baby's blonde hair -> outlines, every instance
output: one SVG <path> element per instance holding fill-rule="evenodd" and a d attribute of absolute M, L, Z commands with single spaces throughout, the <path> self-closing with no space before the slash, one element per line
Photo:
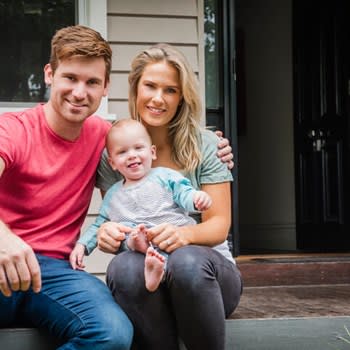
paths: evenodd
<path fill-rule="evenodd" d="M 149 143 L 152 144 L 152 140 L 150 135 L 146 128 L 143 124 L 136 120 L 129 118 L 123 118 L 113 122 L 112 126 L 106 136 L 106 148 L 109 155 L 110 151 L 110 150 L 114 141 L 113 137 L 113 133 L 117 130 L 119 130 L 125 128 L 136 126 L 142 128 L 144 131 L 147 138 L 148 136 Z"/>

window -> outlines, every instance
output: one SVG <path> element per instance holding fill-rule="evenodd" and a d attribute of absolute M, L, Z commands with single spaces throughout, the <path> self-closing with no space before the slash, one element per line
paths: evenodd
<path fill-rule="evenodd" d="M 213 0 L 205 0 L 204 3 L 205 49 L 205 65 L 206 79 L 205 84 L 206 90 L 206 118 L 208 127 L 215 129 L 223 130 L 223 100 L 222 61 L 222 48 L 221 29 L 220 25 L 221 23 L 220 16 L 219 1 Z"/>
<path fill-rule="evenodd" d="M 77 11 L 76 7 L 77 2 L 72 0 L 0 0 L 0 22 L 1 44 L 0 67 L 0 101 L 9 105 L 16 103 L 46 101 L 48 92 L 43 77 L 43 67 L 48 61 L 50 53 L 50 43 L 52 36 L 58 28 L 75 24 Z"/>
<path fill-rule="evenodd" d="M 220 90 L 220 73 L 219 66 L 220 68 L 219 55 L 219 38 L 218 17 L 217 2 L 214 0 L 205 0 L 205 14 L 204 18 L 205 28 L 205 57 L 206 85 L 206 106 L 211 109 L 217 108 L 221 105 Z"/>

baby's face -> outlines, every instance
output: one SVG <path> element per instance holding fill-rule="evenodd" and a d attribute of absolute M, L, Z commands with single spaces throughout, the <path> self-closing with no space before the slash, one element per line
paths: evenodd
<path fill-rule="evenodd" d="M 109 161 L 113 169 L 118 171 L 125 177 L 125 184 L 127 184 L 138 181 L 148 174 L 152 166 L 152 162 L 155 157 L 155 146 L 152 145 L 149 137 L 146 132 L 142 127 L 134 126 L 125 127 L 116 129 L 113 133 L 113 139 L 112 146 L 109 147 Z"/>

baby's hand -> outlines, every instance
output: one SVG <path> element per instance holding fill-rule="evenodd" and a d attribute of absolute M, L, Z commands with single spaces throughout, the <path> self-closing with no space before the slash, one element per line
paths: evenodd
<path fill-rule="evenodd" d="M 203 191 L 197 191 L 194 196 L 193 203 L 194 201 L 194 205 L 197 210 L 202 211 L 209 209 L 212 203 L 211 197 L 205 192 Z"/>
<path fill-rule="evenodd" d="M 85 247 L 83 244 L 79 243 L 77 243 L 74 248 L 69 257 L 70 263 L 73 269 L 83 270 L 85 268 L 85 264 L 83 262 L 84 257 L 85 253 Z"/>

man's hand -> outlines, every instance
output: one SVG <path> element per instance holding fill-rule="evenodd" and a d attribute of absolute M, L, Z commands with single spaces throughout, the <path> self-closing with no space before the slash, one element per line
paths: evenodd
<path fill-rule="evenodd" d="M 102 251 L 108 253 L 116 253 L 119 249 L 121 243 L 125 238 L 125 233 L 129 233 L 133 230 L 131 228 L 118 223 L 112 222 L 107 222 L 100 226 L 97 234 L 97 238 L 98 248 Z"/>
<path fill-rule="evenodd" d="M 234 157 L 232 151 L 232 147 L 231 147 L 228 139 L 224 138 L 223 139 L 223 135 L 222 131 L 221 131 L 216 130 L 215 133 L 219 138 L 220 136 L 220 141 L 218 145 L 219 150 L 217 154 L 219 158 L 220 158 L 222 162 L 226 163 L 229 170 L 233 169 L 234 165 L 234 160 L 233 162 Z"/>
<path fill-rule="evenodd" d="M 0 220 L 0 290 L 5 296 L 9 297 L 12 295 L 12 291 L 26 291 L 31 287 L 37 294 L 41 289 L 41 274 L 40 267 L 32 248 L 16 235 L 12 233 L 8 227 Z"/>

